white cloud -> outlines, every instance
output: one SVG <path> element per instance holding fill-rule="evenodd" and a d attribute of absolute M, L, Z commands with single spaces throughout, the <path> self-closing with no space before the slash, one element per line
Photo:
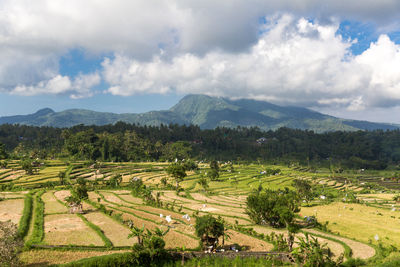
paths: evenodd
<path fill-rule="evenodd" d="M 350 42 L 335 35 L 338 20 L 347 19 L 374 23 L 381 29 L 399 29 L 400 13 L 400 0 L 357 0 L 353 1 L 337 0 L 305 0 L 301 1 L 285 0 L 244 0 L 240 1 L 222 0 L 137 0 L 133 1 L 119 0 L 109 1 L 87 0 L 1 0 L 0 5 L 0 89 L 17 94 L 68 93 L 74 98 L 92 95 L 90 83 L 97 84 L 100 77 L 90 75 L 85 78 L 64 76 L 59 73 L 59 58 L 69 50 L 77 48 L 93 54 L 111 53 L 117 56 L 103 61 L 104 79 L 110 83 L 109 93 L 120 95 L 127 95 L 139 93 L 164 93 L 174 91 L 180 93 L 203 93 L 236 97 L 247 97 L 308 105 L 340 105 L 358 109 L 372 105 L 386 105 L 391 98 L 395 105 L 398 99 L 398 73 L 392 68 L 388 73 L 384 66 L 385 60 L 389 60 L 394 67 L 398 66 L 398 46 L 388 40 L 380 40 L 361 56 L 355 57 L 348 52 Z M 270 19 L 265 28 L 260 29 L 260 19 L 266 16 Z M 377 55 L 388 49 L 391 54 L 384 55 L 387 59 L 381 59 Z M 297 18 L 302 16 L 314 18 L 315 22 Z M 275 16 L 289 11 L 293 16 Z M 259 31 L 266 31 L 261 37 Z M 160 47 L 165 53 L 159 53 Z"/>
<path fill-rule="evenodd" d="M 103 62 L 104 78 L 111 86 L 107 92 L 117 95 L 129 95 L 141 93 L 163 93 L 173 91 L 179 93 L 202 93 L 216 96 L 253 98 L 267 100 L 285 104 L 294 104 L 308 106 L 331 106 L 346 107 L 350 110 L 360 110 L 370 106 L 395 105 L 400 104 L 400 46 L 393 43 L 386 35 L 382 35 L 376 43 L 359 56 L 352 55 L 349 51 L 351 41 L 343 40 L 340 35 L 336 35 L 338 24 L 323 25 L 288 15 L 284 15 L 267 21 L 264 35 L 246 52 L 235 54 L 217 50 L 207 53 L 203 56 L 190 53 L 184 53 L 166 59 L 161 55 L 154 56 L 151 61 L 143 62 L 123 55 L 117 54 L 113 60 L 107 59 Z"/>
<path fill-rule="evenodd" d="M 85 75 L 79 74 L 72 82 L 68 76 L 64 76 L 58 75 L 48 80 L 42 81 L 34 85 L 27 86 L 25 85 L 16 86 L 11 92 L 11 94 L 29 96 L 41 94 L 70 94 L 70 97 L 75 99 L 85 97 L 92 96 L 91 88 L 99 84 L 101 80 L 100 76 L 97 72 L 92 74 Z"/>

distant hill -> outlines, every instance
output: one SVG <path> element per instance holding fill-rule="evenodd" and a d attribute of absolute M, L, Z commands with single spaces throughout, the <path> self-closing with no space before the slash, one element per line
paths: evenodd
<path fill-rule="evenodd" d="M 232 100 L 202 95 L 187 95 L 168 111 L 154 111 L 138 114 L 125 113 L 119 114 L 78 109 L 73 109 L 57 112 L 47 108 L 40 110 L 34 114 L 0 117 L 0 124 L 21 124 L 37 126 L 69 127 L 80 124 L 91 125 L 99 125 L 112 124 L 120 121 L 145 125 L 155 125 L 175 123 L 180 124 L 192 124 L 197 125 L 204 129 L 210 129 L 218 127 L 235 127 L 240 126 L 247 127 L 256 126 L 264 130 L 272 130 L 284 127 L 322 132 L 342 130 L 343 131 L 372 130 L 379 129 L 388 130 L 399 129 L 400 125 L 343 119 L 319 113 L 305 108 L 289 106 L 279 106 L 266 102 L 247 99 Z"/>

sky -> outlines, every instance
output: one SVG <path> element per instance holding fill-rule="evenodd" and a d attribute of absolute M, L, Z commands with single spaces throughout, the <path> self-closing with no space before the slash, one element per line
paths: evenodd
<path fill-rule="evenodd" d="M 204 94 L 235 99 L 246 98 L 268 101 L 280 105 L 301 106 L 339 117 L 383 122 L 400 123 L 400 37 L 400 1 L 396 0 L 279 0 L 201 0 L 84 0 L 0 0 L 0 116 L 31 113 L 46 107 L 59 111 L 72 108 L 80 108 L 119 113 L 134 113 L 171 108 L 186 94 Z"/>

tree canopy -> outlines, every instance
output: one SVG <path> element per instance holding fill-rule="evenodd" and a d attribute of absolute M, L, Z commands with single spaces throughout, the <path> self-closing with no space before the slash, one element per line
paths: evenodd
<path fill-rule="evenodd" d="M 257 224 L 268 224 L 274 227 L 286 227 L 292 224 L 296 212 L 300 212 L 299 196 L 293 191 L 291 191 L 286 188 L 285 190 L 278 190 L 276 191 L 268 189 L 256 191 L 252 192 L 247 198 L 246 202 L 247 206 L 246 211 L 252 221 Z"/>

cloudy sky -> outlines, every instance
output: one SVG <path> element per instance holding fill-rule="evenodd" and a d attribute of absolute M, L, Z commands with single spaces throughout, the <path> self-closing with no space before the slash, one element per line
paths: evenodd
<path fill-rule="evenodd" d="M 141 112 L 172 107 L 183 95 L 192 93 L 235 98 L 249 98 L 269 101 L 277 104 L 302 106 L 341 117 L 400 123 L 400 1 L 396 0 L 274 0 L 195 0 L 106 0 L 0 0 L 0 116 L 31 113 L 43 107 L 50 107 L 57 111 L 72 108 L 79 108 L 115 112 Z"/>

